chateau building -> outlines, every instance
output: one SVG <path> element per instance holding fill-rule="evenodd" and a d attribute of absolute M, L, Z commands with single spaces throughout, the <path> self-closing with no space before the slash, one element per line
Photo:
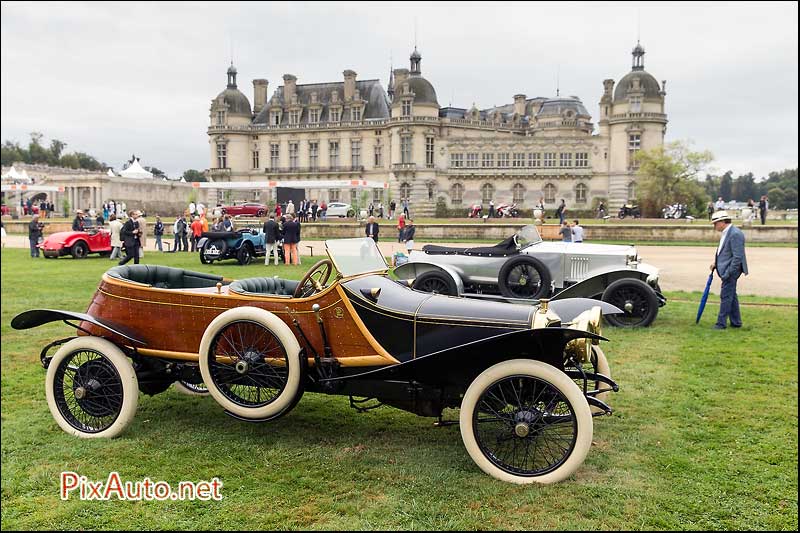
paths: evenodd
<path fill-rule="evenodd" d="M 356 71 L 344 70 L 343 81 L 299 85 L 295 76 L 288 73 L 269 99 L 267 79 L 254 79 L 253 107 L 236 85 L 237 71 L 232 64 L 227 72 L 227 88 L 211 101 L 209 133 L 210 167 L 206 173 L 211 181 L 269 181 L 362 179 L 389 183 L 388 192 L 376 189 L 370 192 L 372 202 L 408 198 L 415 215 L 433 215 L 437 199 L 443 198 L 450 209 L 481 203 L 515 202 L 522 208 L 531 208 L 543 197 L 547 206 L 553 206 L 563 198 L 572 209 L 590 209 L 594 198 L 603 198 L 611 208 L 636 198 L 635 151 L 662 146 L 666 129 L 665 86 L 644 70 L 644 49 L 638 42 L 632 53 L 632 69 L 619 81 L 604 79 L 597 126 L 579 97 L 530 98 L 517 93 L 510 104 L 487 109 L 440 107 L 433 84 L 422 75 L 421 56 L 416 47 L 410 57 L 410 67 L 391 70 L 386 90 L 378 79 L 358 80 Z M 307 198 L 353 201 L 357 190 L 307 189 Z"/>

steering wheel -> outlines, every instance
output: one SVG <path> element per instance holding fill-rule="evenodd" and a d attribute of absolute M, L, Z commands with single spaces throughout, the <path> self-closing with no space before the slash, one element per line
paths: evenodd
<path fill-rule="evenodd" d="M 293 298 L 305 298 L 323 290 L 330 277 L 333 270 L 333 265 L 330 259 L 323 259 L 313 265 L 309 271 L 302 277 L 293 294 Z"/>

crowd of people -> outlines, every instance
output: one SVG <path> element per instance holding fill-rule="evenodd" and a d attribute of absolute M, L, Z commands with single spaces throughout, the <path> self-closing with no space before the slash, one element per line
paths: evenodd
<path fill-rule="evenodd" d="M 745 222 L 750 223 L 756 218 L 760 219 L 761 225 L 765 225 L 769 208 L 769 199 L 767 195 L 762 195 L 758 203 L 756 203 L 751 197 L 747 203 L 747 207 L 749 210 L 749 216 L 743 216 Z M 726 209 L 726 203 L 720 195 L 716 202 L 709 201 L 707 205 L 707 213 L 710 221 L 714 213 L 714 212 Z"/>

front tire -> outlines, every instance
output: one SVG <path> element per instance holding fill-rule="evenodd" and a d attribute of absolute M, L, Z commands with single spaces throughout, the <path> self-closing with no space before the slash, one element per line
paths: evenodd
<path fill-rule="evenodd" d="M 88 248 L 87 244 L 83 241 L 77 241 L 71 248 L 71 254 L 73 258 L 78 259 L 82 259 L 87 257 L 88 253 Z"/>
<path fill-rule="evenodd" d="M 465 446 L 470 456 L 484 472 L 499 480 L 518 484 L 537 483 L 554 483 L 569 477 L 583 462 L 590 448 L 593 432 L 593 422 L 589 406 L 582 392 L 568 376 L 554 367 L 539 361 L 524 359 L 515 359 L 499 363 L 482 372 L 468 387 L 461 404 L 460 429 Z"/>
<path fill-rule="evenodd" d="M 237 259 L 240 265 L 245 266 L 251 263 L 253 258 L 253 253 L 249 245 L 250 244 L 243 244 L 237 252 Z"/>
<path fill-rule="evenodd" d="M 240 417 L 255 420 L 266 420 L 280 417 L 294 407 L 303 392 L 304 369 L 300 356 L 301 351 L 298 341 L 287 325 L 275 315 L 259 308 L 244 306 L 225 311 L 212 321 L 206 329 L 201 341 L 199 362 L 202 377 L 212 397 L 226 410 Z"/>
<path fill-rule="evenodd" d="M 498 283 L 501 294 L 506 297 L 537 299 L 545 296 L 549 293 L 551 282 L 551 277 L 547 268 L 542 262 L 533 257 L 525 255 L 519 255 L 508 260 L 502 267 L 498 275 Z"/>
<path fill-rule="evenodd" d="M 137 377 L 131 363 L 118 347 L 106 340 L 98 337 L 82 336 L 63 344 L 54 355 L 48 367 L 46 379 L 46 396 L 49 409 L 59 426 L 67 433 L 82 438 L 111 438 L 120 434 L 131 422 L 136 412 L 139 391 Z"/>
<path fill-rule="evenodd" d="M 602 300 L 612 304 L 623 310 L 623 314 L 615 314 L 603 315 L 610 325 L 618 327 L 647 327 L 654 321 L 658 313 L 658 300 L 652 288 L 640 279 L 632 278 L 624 278 L 611 283 L 602 294 Z"/>

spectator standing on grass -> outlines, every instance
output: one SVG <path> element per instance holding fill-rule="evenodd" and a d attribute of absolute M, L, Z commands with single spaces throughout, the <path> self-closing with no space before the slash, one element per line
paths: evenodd
<path fill-rule="evenodd" d="M 121 231 L 123 224 L 117 217 L 115 213 L 111 213 L 109 224 L 112 252 L 111 250 L 110 260 L 121 259 L 121 249 L 122 245 L 121 236 Z"/>
<path fill-rule="evenodd" d="M 725 208 L 725 203 L 721 195 L 720 197 L 719 195 L 718 199 L 715 204 L 715 208 L 717 211 L 722 210 Z"/>
<path fill-rule="evenodd" d="M 405 243 L 408 254 L 410 255 L 414 245 L 415 229 L 413 220 L 409 218 L 406 223 L 405 227 L 403 231 L 402 239 Z"/>
<path fill-rule="evenodd" d="M 284 246 L 285 264 L 299 265 L 298 246 L 300 239 L 300 224 L 295 220 L 293 215 L 287 213 L 286 217 L 286 221 L 283 228 L 284 236 Z"/>
<path fill-rule="evenodd" d="M 404 228 L 406 223 L 404 214 L 401 213 L 398 217 L 397 230 L 398 228 L 398 242 L 403 242 L 403 236 Z"/>
<path fill-rule="evenodd" d="M 312 199 L 311 211 L 312 215 L 311 219 L 315 222 L 317 219 L 317 213 L 319 209 L 319 207 L 315 198 L 313 201 Z"/>
<path fill-rule="evenodd" d="M 209 224 L 205 212 L 202 212 L 204 213 L 200 215 L 200 219 L 202 227 L 202 232 L 208 232 L 209 230 Z"/>
<path fill-rule="evenodd" d="M 759 202 L 759 214 L 761 222 L 761 225 L 765 225 L 767 215 L 768 207 L 768 197 L 763 194 Z"/>
<path fill-rule="evenodd" d="M 391 220 L 394 216 L 396 208 L 396 203 L 394 199 L 393 198 L 390 202 L 389 206 L 388 219 Z"/>
<path fill-rule="evenodd" d="M 279 229 L 278 224 L 275 220 L 274 214 L 270 214 L 269 219 L 265 222 L 263 229 L 265 236 L 265 267 L 269 264 L 270 253 L 274 253 L 274 266 L 278 265 L 279 256 L 277 246 L 277 242 L 279 239 Z"/>
<path fill-rule="evenodd" d="M 137 210 L 137 220 L 139 231 L 139 239 L 140 243 L 139 250 L 139 258 L 144 257 L 144 250 L 146 246 L 147 238 L 147 222 L 144 216 L 144 214 L 141 210 Z"/>
<path fill-rule="evenodd" d="M 709 201 L 706 208 L 708 216 L 709 221 L 710 221 L 715 210 L 714 205 L 712 201 Z"/>
<path fill-rule="evenodd" d="M 160 216 L 156 214 L 156 221 L 154 227 L 154 234 L 156 241 L 156 246 L 160 252 L 163 252 L 162 239 L 163 234 L 164 230 L 164 225 L 160 218 Z"/>
<path fill-rule="evenodd" d="M 373 239 L 377 243 L 379 240 L 379 233 L 380 229 L 379 225 L 375 221 L 375 216 L 370 216 L 365 228 L 365 232 L 366 236 Z"/>
<path fill-rule="evenodd" d="M 559 205 L 556 210 L 556 214 L 559 218 L 560 224 L 564 225 L 564 221 L 566 212 L 566 207 L 565 200 L 562 198 Z"/>
<path fill-rule="evenodd" d="M 39 215 L 34 213 L 32 219 L 28 226 L 30 250 L 31 257 L 40 257 L 38 245 L 39 239 L 42 235 L 42 229 L 39 223 Z"/>
<path fill-rule="evenodd" d="M 403 199 L 403 212 L 407 220 L 408 219 L 410 218 L 409 204 L 409 200 L 408 197 L 407 197 Z"/>
<path fill-rule="evenodd" d="M 134 264 L 139 264 L 140 257 L 139 256 L 139 231 L 137 219 L 139 214 L 135 210 L 130 213 L 130 217 L 125 223 L 122 228 L 121 233 L 122 240 L 125 248 L 125 258 L 119 261 L 118 265 L 125 265 L 130 259 L 134 259 Z"/>
<path fill-rule="evenodd" d="M 202 234 L 202 223 L 199 216 L 195 216 L 193 221 L 191 224 L 192 237 L 191 246 L 191 251 L 194 252 L 196 251 L 197 244 Z"/>
<path fill-rule="evenodd" d="M 712 217 L 712 222 L 716 231 L 721 232 L 720 242 L 718 246 L 714 262 L 710 267 L 711 271 L 716 271 L 722 282 L 721 291 L 721 301 L 719 313 L 714 329 L 726 329 L 728 318 L 732 327 L 739 328 L 742 324 L 736 287 L 739 277 L 743 274 L 747 275 L 748 271 L 745 250 L 745 240 L 744 233 L 738 228 L 732 225 L 731 218 L 726 211 L 717 211 Z"/>
<path fill-rule="evenodd" d="M 568 222 L 565 221 L 561 223 L 561 227 L 559 231 L 563 242 L 572 242 L 572 231 L 570 227 Z"/>
<path fill-rule="evenodd" d="M 584 228 L 579 224 L 579 220 L 576 219 L 571 229 L 572 231 L 572 242 L 579 243 L 583 242 Z"/>
<path fill-rule="evenodd" d="M 0 246 L 5 249 L 7 233 L 4 226 L 1 220 L 0 223 L 0 242 L 1 242 Z"/>
<path fill-rule="evenodd" d="M 489 208 L 488 217 L 490 218 L 494 218 L 495 216 L 495 209 L 493 200 L 490 200 L 489 204 Z"/>
<path fill-rule="evenodd" d="M 294 205 L 292 200 L 289 200 L 286 207 L 286 215 L 292 215 L 294 219 L 295 212 L 296 214 L 296 209 Z"/>

